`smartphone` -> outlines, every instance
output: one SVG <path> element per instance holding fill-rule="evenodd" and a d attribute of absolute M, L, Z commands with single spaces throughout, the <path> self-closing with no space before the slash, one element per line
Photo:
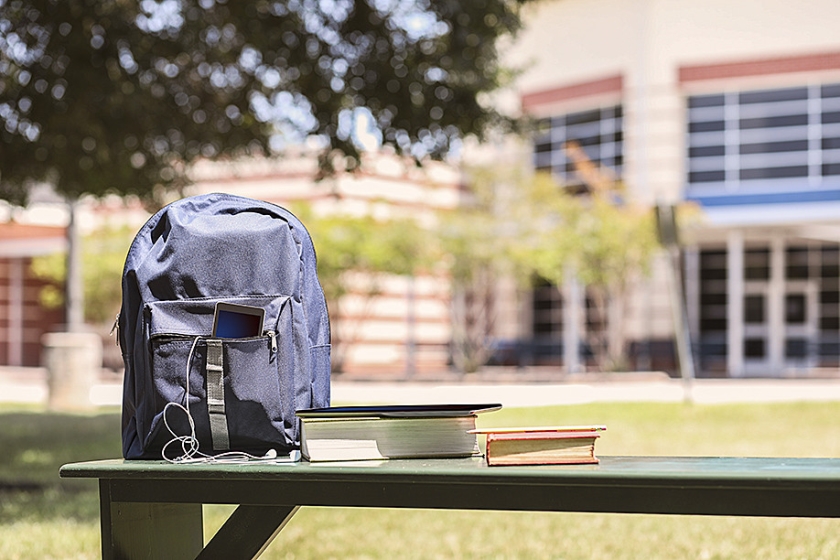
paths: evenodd
<path fill-rule="evenodd" d="M 263 308 L 222 302 L 216 302 L 214 323 L 212 336 L 216 338 L 248 338 L 262 335 L 265 311 Z"/>

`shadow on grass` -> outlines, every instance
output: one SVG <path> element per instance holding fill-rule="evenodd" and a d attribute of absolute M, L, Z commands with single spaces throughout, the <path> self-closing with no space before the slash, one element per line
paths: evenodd
<path fill-rule="evenodd" d="M 35 411 L 0 410 L 0 525 L 6 521 L 23 519 L 46 520 L 57 518 L 87 520 L 98 519 L 98 488 L 95 481 L 59 479 L 58 472 L 60 465 L 73 462 L 119 457 L 121 453 L 119 411 L 109 410 L 94 414 L 80 415 Z"/>

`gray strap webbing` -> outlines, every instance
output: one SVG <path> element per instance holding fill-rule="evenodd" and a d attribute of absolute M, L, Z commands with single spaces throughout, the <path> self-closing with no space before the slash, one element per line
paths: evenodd
<path fill-rule="evenodd" d="M 224 389 L 224 371 L 222 341 L 215 339 L 207 339 L 207 346 L 206 372 L 207 376 L 207 400 L 213 450 L 226 451 L 230 449 L 228 429 L 225 412 Z"/>

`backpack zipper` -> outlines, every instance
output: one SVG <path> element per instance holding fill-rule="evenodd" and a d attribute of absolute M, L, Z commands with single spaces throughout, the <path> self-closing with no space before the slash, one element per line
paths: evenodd
<path fill-rule="evenodd" d="M 270 337 L 271 341 L 271 347 L 272 353 L 276 353 L 277 351 L 277 347 L 276 332 L 272 330 L 268 330 L 265 334 Z"/>
<path fill-rule="evenodd" d="M 116 332 L 115 341 L 115 345 L 119 346 L 119 322 L 120 314 L 117 312 L 116 317 L 111 330 L 110 331 L 109 336 L 114 336 Z"/>

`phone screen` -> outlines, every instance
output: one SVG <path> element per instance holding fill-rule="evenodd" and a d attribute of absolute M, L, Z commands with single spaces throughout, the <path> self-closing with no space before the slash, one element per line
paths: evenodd
<path fill-rule="evenodd" d="M 219 304 L 216 309 L 213 336 L 220 338 L 247 338 L 261 335 L 264 312 L 263 309 L 245 306 L 238 306 L 231 304 Z"/>

